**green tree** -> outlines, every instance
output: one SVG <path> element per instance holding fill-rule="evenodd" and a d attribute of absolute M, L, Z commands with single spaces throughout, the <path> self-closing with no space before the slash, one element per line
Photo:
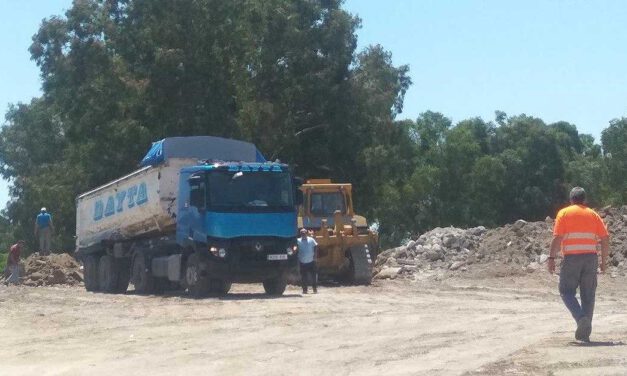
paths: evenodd
<path fill-rule="evenodd" d="M 627 200 L 627 118 L 611 120 L 609 127 L 603 130 L 601 138 L 604 153 L 608 169 L 608 202 L 618 205 L 624 204 Z"/>
<path fill-rule="evenodd" d="M 443 207 L 443 225 L 451 225 L 460 226 L 468 224 L 474 216 L 472 202 L 477 198 L 471 197 L 472 189 L 469 183 L 472 179 L 474 167 L 478 160 L 489 152 L 489 135 L 494 132 L 492 126 L 476 118 L 466 120 L 459 123 L 447 132 L 440 163 L 440 167 L 443 172 L 442 176 L 440 197 L 441 201 L 446 203 Z"/>
<path fill-rule="evenodd" d="M 361 21 L 341 8 L 340 0 L 237 0 L 231 1 L 209 0 L 76 0 L 63 17 L 52 17 L 43 21 L 29 50 L 41 71 L 43 96 L 31 103 L 16 106 L 8 115 L 5 127 L 0 132 L 0 174 L 13 180 L 12 200 L 6 212 L 20 235 L 31 235 L 33 218 L 40 206 L 47 206 L 54 214 L 62 247 L 71 249 L 74 224 L 74 198 L 80 193 L 133 170 L 152 141 L 169 136 L 206 134 L 244 139 L 256 143 L 266 156 L 290 162 L 302 176 L 327 176 L 356 183 L 357 199 L 368 212 L 376 206 L 371 196 L 385 181 L 370 182 L 369 172 L 355 166 L 364 165 L 372 152 L 407 138 L 402 126 L 397 126 L 393 119 L 401 110 L 405 92 L 410 84 L 407 66 L 393 67 L 390 54 L 380 46 L 372 46 L 357 55 L 355 32 Z M 389 157 L 400 161 L 410 148 L 407 142 Z M 29 156 L 21 160 L 20 152 Z"/>
<path fill-rule="evenodd" d="M 563 184 L 564 167 L 557 141 L 555 137 L 541 119 L 531 117 L 523 115 L 508 118 L 507 124 L 496 129 L 495 142 L 495 151 L 500 158 L 506 168 L 504 195 L 499 198 L 507 210 L 501 213 L 499 223 L 510 222 L 520 218 L 531 220 L 539 220 L 548 215 L 554 215 L 554 211 L 564 199 L 565 191 Z"/>

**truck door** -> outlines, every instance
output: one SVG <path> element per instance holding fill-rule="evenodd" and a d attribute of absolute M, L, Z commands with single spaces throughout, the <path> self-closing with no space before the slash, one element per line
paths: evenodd
<path fill-rule="evenodd" d="M 189 236 L 194 242 L 207 243 L 206 225 L 205 227 L 207 202 L 206 181 L 206 174 L 194 174 L 188 180 L 190 189 L 189 192 L 189 203 L 186 223 L 189 225 Z"/>

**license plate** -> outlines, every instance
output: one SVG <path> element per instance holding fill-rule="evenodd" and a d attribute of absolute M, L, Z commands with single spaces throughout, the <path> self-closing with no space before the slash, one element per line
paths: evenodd
<path fill-rule="evenodd" d="M 287 260 L 288 258 L 287 254 L 269 254 L 271 255 L 267 255 L 267 259 L 271 261 L 282 260 Z"/>

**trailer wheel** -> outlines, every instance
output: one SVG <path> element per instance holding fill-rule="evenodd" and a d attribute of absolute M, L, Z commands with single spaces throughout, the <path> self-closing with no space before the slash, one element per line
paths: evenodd
<path fill-rule="evenodd" d="M 98 257 L 93 255 L 89 255 L 84 257 L 83 265 L 84 267 L 84 284 L 87 291 L 98 291 L 99 287 L 98 280 Z"/>
<path fill-rule="evenodd" d="M 128 288 L 131 276 L 131 265 L 129 258 L 119 258 L 115 260 L 115 268 L 116 266 L 118 276 L 115 291 L 117 293 L 125 293 Z"/>
<path fill-rule="evenodd" d="M 285 290 L 287 285 L 285 276 L 282 274 L 277 277 L 269 279 L 263 281 L 263 286 L 266 294 L 274 296 L 279 296 L 283 294 Z"/>
<path fill-rule="evenodd" d="M 132 266 L 131 279 L 133 284 L 135 288 L 135 292 L 139 294 L 150 294 L 154 292 L 154 278 L 148 270 L 147 268 L 146 261 L 142 254 L 137 254 L 133 259 Z"/>
<path fill-rule="evenodd" d="M 199 298 L 207 296 L 210 291 L 210 282 L 206 274 L 206 271 L 199 255 L 194 253 L 189 256 L 187 260 L 185 272 L 185 280 L 189 293 L 192 297 Z"/>
<path fill-rule="evenodd" d="M 117 285 L 118 276 L 117 269 L 115 266 L 115 259 L 111 256 L 105 255 L 100 258 L 98 266 L 98 283 L 100 290 L 107 293 L 111 293 L 115 292 Z"/>

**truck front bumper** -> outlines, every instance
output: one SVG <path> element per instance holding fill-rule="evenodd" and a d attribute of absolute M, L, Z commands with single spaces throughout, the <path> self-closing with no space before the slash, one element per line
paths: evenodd
<path fill-rule="evenodd" d="M 296 256 L 288 256 L 288 260 L 282 260 L 270 261 L 257 258 L 243 257 L 236 257 L 233 255 L 228 255 L 226 259 L 219 259 L 211 256 L 206 258 L 206 270 L 209 278 L 223 279 L 236 283 L 257 283 L 269 279 L 278 277 L 295 268 L 297 264 L 297 260 Z"/>

